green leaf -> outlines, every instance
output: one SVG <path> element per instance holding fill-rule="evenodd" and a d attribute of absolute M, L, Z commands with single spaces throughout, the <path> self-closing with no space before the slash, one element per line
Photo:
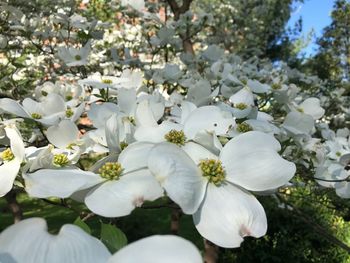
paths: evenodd
<path fill-rule="evenodd" d="M 127 238 L 123 232 L 118 228 L 115 226 L 108 224 L 101 223 L 101 240 L 107 247 L 110 251 L 112 253 L 113 253 L 125 246 L 128 243 Z"/>
<path fill-rule="evenodd" d="M 82 221 L 80 217 L 79 217 L 74 221 L 74 225 L 78 226 L 79 227 L 85 231 L 86 233 L 91 234 L 91 230 L 89 226 L 83 221 Z"/>

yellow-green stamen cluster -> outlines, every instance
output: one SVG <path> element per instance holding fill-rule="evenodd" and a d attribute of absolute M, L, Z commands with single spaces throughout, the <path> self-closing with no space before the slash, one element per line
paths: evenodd
<path fill-rule="evenodd" d="M 129 144 L 124 141 L 123 140 L 120 144 L 121 151 L 122 150 L 124 150 L 128 145 Z"/>
<path fill-rule="evenodd" d="M 248 124 L 243 122 L 243 123 L 238 124 L 236 130 L 241 133 L 243 133 L 247 132 L 252 131 L 252 127 Z"/>
<path fill-rule="evenodd" d="M 112 80 L 108 79 L 104 79 L 103 78 L 102 83 L 107 84 L 112 84 L 113 83 Z"/>
<path fill-rule="evenodd" d="M 65 113 L 66 117 L 69 118 L 73 116 L 74 112 L 72 109 L 68 108 Z"/>
<path fill-rule="evenodd" d="M 41 119 L 42 117 L 42 115 L 38 113 L 32 113 L 31 116 L 33 119 Z"/>
<path fill-rule="evenodd" d="M 98 171 L 98 172 L 102 178 L 109 180 L 118 180 L 120 177 L 124 169 L 122 167 L 120 163 L 116 162 L 106 162 Z"/>
<path fill-rule="evenodd" d="M 75 57 L 75 61 L 76 59 L 78 61 L 82 59 L 83 58 L 79 55 L 75 55 L 74 59 Z"/>
<path fill-rule="evenodd" d="M 53 158 L 53 163 L 54 165 L 59 167 L 63 167 L 69 164 L 69 160 L 67 156 L 68 155 L 62 154 L 55 154 Z"/>
<path fill-rule="evenodd" d="M 73 98 L 73 96 L 71 95 L 66 95 L 65 97 L 66 101 L 72 100 Z"/>
<path fill-rule="evenodd" d="M 198 166 L 201 170 L 203 174 L 203 176 L 207 178 L 209 182 L 214 184 L 218 187 L 225 179 L 226 174 L 221 162 L 222 161 L 211 159 L 204 159 L 206 160 L 201 160 Z"/>
<path fill-rule="evenodd" d="M 183 131 L 171 130 L 171 131 L 167 133 L 164 137 L 167 141 L 178 145 L 181 146 L 185 145 L 185 143 L 187 139 Z"/>
<path fill-rule="evenodd" d="M 3 151 L 0 155 L 0 156 L 3 161 L 8 161 L 6 162 L 13 160 L 15 157 L 13 153 L 10 148 L 7 148 L 7 149 Z"/>
<path fill-rule="evenodd" d="M 297 108 L 297 112 L 298 111 L 302 113 L 304 113 L 304 110 L 301 108 Z"/>
<path fill-rule="evenodd" d="M 243 103 L 236 103 L 238 104 L 234 104 L 234 107 L 238 109 L 243 110 L 247 108 L 248 107 L 247 104 Z"/>
<path fill-rule="evenodd" d="M 273 83 L 272 85 L 272 89 L 277 90 L 281 89 L 281 87 L 282 87 L 280 83 Z"/>

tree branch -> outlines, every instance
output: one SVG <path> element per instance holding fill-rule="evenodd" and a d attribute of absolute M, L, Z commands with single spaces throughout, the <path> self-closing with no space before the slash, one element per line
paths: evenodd
<path fill-rule="evenodd" d="M 174 17 L 175 21 L 179 20 L 181 14 L 183 14 L 188 11 L 193 0 L 183 0 L 182 6 L 180 8 L 179 6 L 176 1 L 177 0 L 166 0 L 168 4 L 169 4 L 174 15 Z M 180 38 L 182 39 L 183 44 L 183 48 L 185 52 L 194 55 L 193 43 L 192 42 L 189 35 L 189 31 L 188 29 L 186 34 L 180 34 Z"/>

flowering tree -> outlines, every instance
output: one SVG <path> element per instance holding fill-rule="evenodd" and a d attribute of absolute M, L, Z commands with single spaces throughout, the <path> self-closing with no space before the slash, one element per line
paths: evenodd
<path fill-rule="evenodd" d="M 0 126 L 0 197 L 6 201 L 16 224 L 7 227 L 0 235 L 0 262 L 209 262 L 239 260 L 234 249 L 252 241 L 243 242 L 245 237 L 264 238 L 276 213 L 297 215 L 323 238 L 342 249 L 339 258 L 350 249 L 342 239 L 350 229 L 339 214 L 333 214 L 332 223 L 345 231 L 335 235 L 303 213 L 294 198 L 322 194 L 325 202 L 330 202 L 325 192 L 338 195 L 337 200 L 350 198 L 349 174 L 350 148 L 349 113 L 346 94 L 335 91 L 330 93 L 328 83 L 280 63 L 276 64 L 263 57 L 266 52 L 267 39 L 279 35 L 286 18 L 279 18 L 275 28 L 266 28 L 255 35 L 248 30 L 247 42 L 251 38 L 261 45 L 256 52 L 245 45 L 238 45 L 239 36 L 222 43 L 207 37 L 208 29 L 218 39 L 220 27 L 216 24 L 220 14 L 202 12 L 199 4 L 191 11 L 192 0 L 166 1 L 121 0 L 123 1 L 60 2 L 38 5 L 1 3 L 0 24 L 1 73 Z M 57 236 L 52 235 L 40 213 L 24 212 L 27 203 L 45 209 L 55 207 L 45 219 L 62 218 L 56 211 L 69 211 L 76 216 L 59 223 Z M 138 235 L 131 237 L 132 243 L 127 246 L 128 235 L 135 219 L 140 227 Z M 147 233 L 149 213 L 158 224 Z M 164 213 L 171 228 L 163 229 L 164 223 L 158 222 Z M 291 1 L 285 1 L 280 5 L 289 11 Z M 326 111 L 337 100 L 337 111 Z M 179 236 L 161 235 L 170 233 L 191 239 L 197 246 Z M 240 46 L 240 52 L 231 53 L 235 46 Z M 278 4 L 273 0 L 266 12 Z M 183 234 L 184 220 L 189 231 Z M 257 10 L 253 10 L 251 16 L 261 15 Z M 270 23 L 268 18 L 261 23 Z"/>

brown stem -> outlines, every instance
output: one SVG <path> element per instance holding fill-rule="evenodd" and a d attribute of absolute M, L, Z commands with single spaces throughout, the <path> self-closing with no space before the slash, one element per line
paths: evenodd
<path fill-rule="evenodd" d="M 5 196 L 5 198 L 8 204 L 8 208 L 9 208 L 12 214 L 14 219 L 14 223 L 17 223 L 22 220 L 23 216 L 21 208 L 16 198 L 16 192 L 12 191 Z"/>
<path fill-rule="evenodd" d="M 172 210 L 171 217 L 171 222 L 170 229 L 172 234 L 177 235 L 179 231 L 180 221 L 181 214 L 181 210 L 177 208 L 173 208 Z"/>
<path fill-rule="evenodd" d="M 177 0 L 166 0 L 170 6 L 171 9 L 174 15 L 174 17 L 175 21 L 179 20 L 181 14 L 183 14 L 188 11 L 193 0 L 183 0 L 182 6 L 179 6 L 176 1 Z M 190 39 L 189 32 L 185 33 L 187 34 L 181 34 L 180 37 L 182 40 L 183 44 L 183 48 L 186 53 L 189 53 L 193 55 L 195 54 L 194 52 L 193 45 L 192 41 Z"/>
<path fill-rule="evenodd" d="M 205 239 L 203 239 L 204 241 L 204 246 L 205 250 L 204 255 L 204 263 L 216 263 L 218 259 L 218 246 L 217 246 L 209 241 Z"/>

